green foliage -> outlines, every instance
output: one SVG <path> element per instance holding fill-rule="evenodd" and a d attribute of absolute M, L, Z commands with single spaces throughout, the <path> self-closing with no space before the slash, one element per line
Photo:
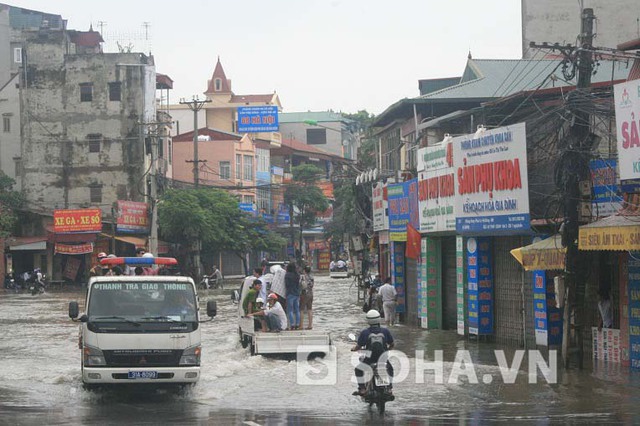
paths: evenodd
<path fill-rule="evenodd" d="M 329 206 L 329 201 L 316 184 L 324 174 L 322 170 L 314 165 L 304 164 L 292 168 L 293 182 L 287 186 L 284 196 L 286 204 L 297 208 L 298 212 L 295 219 L 298 225 L 302 228 L 309 227 L 314 225 L 317 213 L 325 211 Z"/>
<path fill-rule="evenodd" d="M 11 235 L 18 223 L 18 214 L 17 210 L 23 206 L 24 200 L 22 194 L 12 189 L 15 182 L 12 178 L 8 177 L 4 172 L 0 171 L 0 237 L 5 238 Z"/>
<path fill-rule="evenodd" d="M 158 208 L 159 224 L 163 238 L 186 245 L 192 244 L 194 240 L 200 239 L 204 251 L 230 251 L 242 254 L 255 250 L 275 251 L 281 249 L 284 244 L 284 239 L 268 229 L 264 221 L 252 218 L 238 208 L 238 202 L 236 198 L 222 190 L 211 188 L 204 188 L 195 190 L 168 190 L 163 196 Z"/>

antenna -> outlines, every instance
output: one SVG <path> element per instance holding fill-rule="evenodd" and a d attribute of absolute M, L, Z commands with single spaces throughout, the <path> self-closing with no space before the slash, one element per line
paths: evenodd
<path fill-rule="evenodd" d="M 107 22 L 105 21 L 98 21 L 98 26 L 100 29 L 100 33 L 104 38 L 104 28 L 107 24 Z"/>
<path fill-rule="evenodd" d="M 102 29 L 107 23 L 100 20 L 99 25 L 101 29 L 101 35 L 105 41 L 103 50 L 106 52 L 151 52 L 152 42 L 153 37 L 151 31 L 151 22 L 143 22 L 141 26 L 138 30 L 113 28 L 106 34 L 102 33 Z"/>

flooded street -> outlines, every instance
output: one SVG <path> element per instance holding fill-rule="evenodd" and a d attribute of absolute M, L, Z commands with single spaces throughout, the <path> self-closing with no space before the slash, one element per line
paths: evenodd
<path fill-rule="evenodd" d="M 451 331 L 428 331 L 399 326 L 391 328 L 396 340 L 396 348 L 409 356 L 409 377 L 394 386 L 396 401 L 389 403 L 383 419 L 350 393 L 356 388 L 352 382 L 351 345 L 346 336 L 364 327 L 363 313 L 356 303 L 356 292 L 351 279 L 335 280 L 317 276 L 314 306 L 314 329 L 331 331 L 337 362 L 336 385 L 298 385 L 296 361 L 251 355 L 238 342 L 236 308 L 227 295 L 201 293 L 201 307 L 209 297 L 218 300 L 218 316 L 211 322 L 202 324 L 203 338 L 202 377 L 195 387 L 180 391 L 147 388 L 118 390 L 86 391 L 81 387 L 80 352 L 77 348 L 78 326 L 67 319 L 68 300 L 83 300 L 82 291 L 52 292 L 36 297 L 8 292 L 0 294 L 0 424 L 119 424 L 125 422 L 139 424 L 210 424 L 231 423 L 262 424 L 299 423 L 354 424 L 387 422 L 399 424 L 414 421 L 434 423 L 450 422 L 475 423 L 522 420 L 538 424 L 557 422 L 580 424 L 587 422 L 632 423 L 640 420 L 640 377 L 612 369 L 607 370 L 558 372 L 558 384 L 547 384 L 540 372 L 536 375 L 538 383 L 529 385 L 526 357 L 514 384 L 504 384 L 491 345 L 458 339 Z M 434 370 L 426 370 L 423 383 L 416 383 L 415 350 L 423 350 L 432 361 L 434 350 L 444 350 L 444 384 L 434 384 Z M 457 349 L 468 349 L 480 384 L 470 384 L 462 377 L 458 384 L 448 383 Z M 312 363 L 319 367 L 329 365 L 330 357 Z M 513 358 L 513 351 L 505 354 L 510 366 Z M 494 380 L 490 385 L 482 382 L 488 375 Z"/>

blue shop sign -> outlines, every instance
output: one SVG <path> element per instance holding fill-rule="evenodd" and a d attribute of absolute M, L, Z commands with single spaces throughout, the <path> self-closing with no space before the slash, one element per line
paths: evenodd
<path fill-rule="evenodd" d="M 274 132 L 279 130 L 278 111 L 277 106 L 250 106 L 248 107 L 238 107 L 237 111 L 238 115 L 238 133 L 249 133 Z"/>

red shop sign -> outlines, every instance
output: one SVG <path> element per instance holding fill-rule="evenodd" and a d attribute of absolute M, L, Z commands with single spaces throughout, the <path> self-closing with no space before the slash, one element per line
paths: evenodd
<path fill-rule="evenodd" d="M 54 210 L 54 233 L 96 232 L 100 232 L 102 229 L 101 214 L 101 209 L 72 209 L 68 210 Z"/>

